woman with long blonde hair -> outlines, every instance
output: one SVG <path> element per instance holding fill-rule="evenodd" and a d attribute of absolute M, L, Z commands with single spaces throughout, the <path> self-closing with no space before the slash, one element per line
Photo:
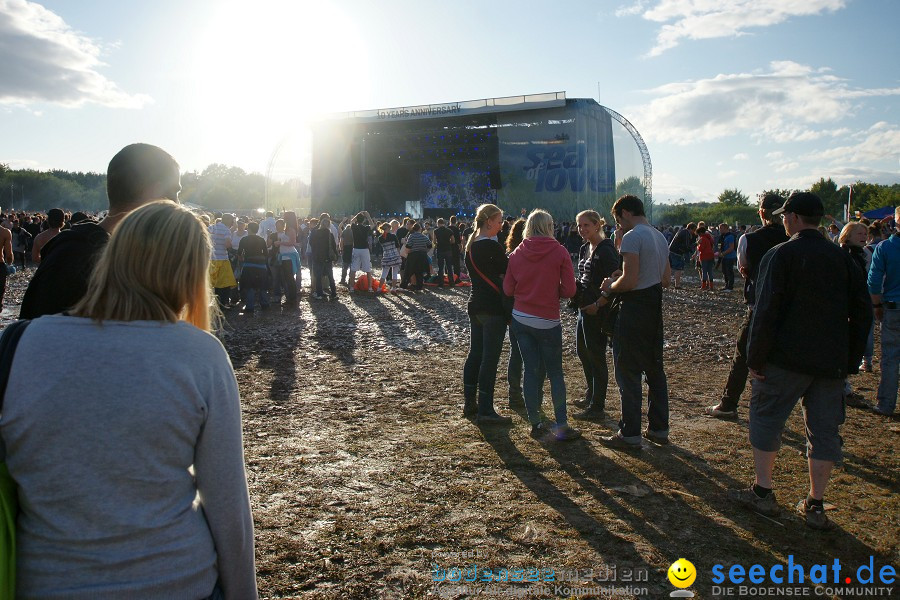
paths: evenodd
<path fill-rule="evenodd" d="M 470 347 L 463 371 L 464 403 L 464 416 L 478 418 L 479 423 L 510 423 L 512 418 L 499 415 L 495 410 L 493 401 L 497 370 L 507 326 L 507 316 L 503 306 L 502 279 L 507 267 L 507 257 L 496 237 L 502 226 L 503 214 L 500 208 L 492 204 L 483 204 L 477 209 L 473 232 L 465 245 L 465 261 L 472 284 L 467 308 L 470 324 Z"/>
<path fill-rule="evenodd" d="M 127 215 L 116 228 L 93 273 L 86 296 L 67 314 L 45 316 L 31 321 L 20 339 L 8 381 L 0 426 L 0 453 L 17 485 L 21 505 L 16 524 L 18 597 L 83 599 L 104 598 L 256 598 L 253 530 L 242 450 L 239 393 L 230 361 L 220 341 L 210 334 L 209 234 L 201 221 L 188 210 L 168 200 L 148 204 Z M 55 375 L 34 379 L 33 364 L 51 365 Z"/>

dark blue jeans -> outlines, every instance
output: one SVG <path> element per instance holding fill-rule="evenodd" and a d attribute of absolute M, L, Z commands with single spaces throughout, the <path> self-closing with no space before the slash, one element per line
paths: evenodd
<path fill-rule="evenodd" d="M 452 287 L 454 283 L 454 274 L 453 255 L 452 250 L 435 252 L 437 259 L 439 277 L 438 282 L 439 286 L 443 285 L 443 278 L 445 267 L 447 274 L 449 283 Z M 456 276 L 458 277 L 459 273 L 457 272 Z"/>
<path fill-rule="evenodd" d="M 311 267 L 315 293 L 322 296 L 323 288 L 322 281 L 323 277 L 327 277 L 329 281 L 330 293 L 332 296 L 336 296 L 336 287 L 333 272 L 333 266 L 331 260 L 319 260 L 313 259 Z"/>
<path fill-rule="evenodd" d="M 522 387 L 523 365 L 523 361 L 513 329 L 510 327 L 509 334 L 510 348 L 507 369 L 507 375 L 509 394 L 510 398 L 517 396 L 521 399 L 523 395 Z"/>
<path fill-rule="evenodd" d="M 725 288 L 730 290 L 734 288 L 735 279 L 734 270 L 737 260 L 736 258 L 722 258 L 722 270 L 725 282 Z"/>
<path fill-rule="evenodd" d="M 598 319 L 583 315 L 579 310 L 576 325 L 576 350 L 584 371 L 587 388 L 585 398 L 588 409 L 597 410 L 605 410 L 608 381 L 608 369 L 606 361 L 607 336 L 602 333 Z"/>
<path fill-rule="evenodd" d="M 509 327 L 514 331 L 522 357 L 524 366 L 524 398 L 529 420 L 533 426 L 540 422 L 541 393 L 545 377 L 549 376 L 551 387 L 551 394 L 556 422 L 559 425 L 567 425 L 566 402 L 566 389 L 562 366 L 562 330 L 561 325 L 548 329 L 538 329 L 523 324 L 513 318 Z"/>
<path fill-rule="evenodd" d="M 506 333 L 506 317 L 502 315 L 469 313 L 471 335 L 469 353 L 464 366 L 463 374 L 464 396 L 468 400 L 477 398 L 479 415 L 485 416 L 495 414 L 493 402 L 495 381 L 504 338 Z"/>
<path fill-rule="evenodd" d="M 659 433 L 668 433 L 669 417 L 667 381 L 663 366 L 662 287 L 657 285 L 650 288 L 629 292 L 623 295 L 613 338 L 613 353 L 615 368 L 615 377 L 620 391 L 622 415 L 619 425 L 621 434 L 629 442 L 640 442 L 643 397 L 642 386 L 642 374 L 646 375 L 649 390 L 648 423 L 650 430 Z"/>

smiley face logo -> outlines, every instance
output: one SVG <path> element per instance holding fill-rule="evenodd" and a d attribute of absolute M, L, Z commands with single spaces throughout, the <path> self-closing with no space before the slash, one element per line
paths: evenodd
<path fill-rule="evenodd" d="M 695 581 L 697 572 L 693 564 L 684 558 L 680 558 L 669 567 L 667 574 L 669 580 L 676 588 L 686 588 L 691 586 Z"/>

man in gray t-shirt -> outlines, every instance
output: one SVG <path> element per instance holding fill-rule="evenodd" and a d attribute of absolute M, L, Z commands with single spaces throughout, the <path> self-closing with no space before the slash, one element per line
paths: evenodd
<path fill-rule="evenodd" d="M 668 287 L 671 273 L 668 257 L 668 245 L 663 235 L 647 222 L 642 201 L 635 196 L 625 195 L 616 200 L 612 210 L 617 226 L 625 232 L 621 244 L 623 267 L 621 275 L 616 278 L 608 278 L 601 284 L 601 297 L 620 296 L 620 309 L 613 336 L 613 351 L 616 380 L 620 391 L 622 412 L 617 435 L 601 438 L 600 442 L 612 448 L 635 449 L 641 447 L 642 374 L 646 375 L 649 390 L 648 403 L 648 428 L 644 435 L 651 441 L 658 444 L 668 443 L 669 426 L 668 395 L 667 382 L 663 367 L 662 287 Z"/>

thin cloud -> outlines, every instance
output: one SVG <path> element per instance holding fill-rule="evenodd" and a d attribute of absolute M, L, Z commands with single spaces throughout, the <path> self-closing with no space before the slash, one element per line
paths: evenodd
<path fill-rule="evenodd" d="M 749 154 L 745 153 L 738 153 L 733 156 L 733 160 L 747 160 L 750 158 Z"/>
<path fill-rule="evenodd" d="M 900 129 L 896 125 L 885 122 L 878 122 L 858 137 L 862 138 L 859 142 L 828 149 L 811 153 L 803 157 L 806 160 L 824 162 L 836 166 L 891 160 L 900 157 Z"/>
<path fill-rule="evenodd" d="M 649 7 L 647 0 L 640 0 L 619 8 L 615 14 L 620 17 L 640 15 L 647 20 L 662 24 L 658 33 L 655 46 L 649 51 L 648 56 L 657 56 L 681 43 L 684 39 L 695 40 L 730 37 L 746 35 L 748 29 L 772 26 L 782 23 L 793 17 L 811 16 L 842 9 L 846 4 L 846 0 L 725 0 L 709 1 L 659 0 Z"/>
<path fill-rule="evenodd" d="M 91 103 L 118 108 L 139 108 L 151 100 L 148 96 L 141 94 L 128 94 L 98 71 L 104 65 L 100 59 L 102 51 L 97 42 L 72 29 L 61 17 L 38 4 L 24 0 L 0 0 L 0 63 L 0 104 L 13 105 L 27 105 L 38 102 L 45 102 L 72 107 Z"/>
<path fill-rule="evenodd" d="M 790 61 L 774 61 L 767 70 L 747 73 L 721 74 L 711 78 L 670 83 L 648 91 L 654 97 L 649 103 L 632 109 L 636 121 L 652 140 L 682 145 L 732 136 L 741 133 L 748 133 L 755 138 L 779 142 L 808 141 L 826 137 L 846 136 L 849 132 L 846 128 L 824 129 L 818 126 L 839 121 L 851 113 L 859 99 L 876 96 L 900 96 L 900 87 L 871 90 L 851 88 L 846 81 L 831 74 L 829 69 L 818 69 Z"/>

